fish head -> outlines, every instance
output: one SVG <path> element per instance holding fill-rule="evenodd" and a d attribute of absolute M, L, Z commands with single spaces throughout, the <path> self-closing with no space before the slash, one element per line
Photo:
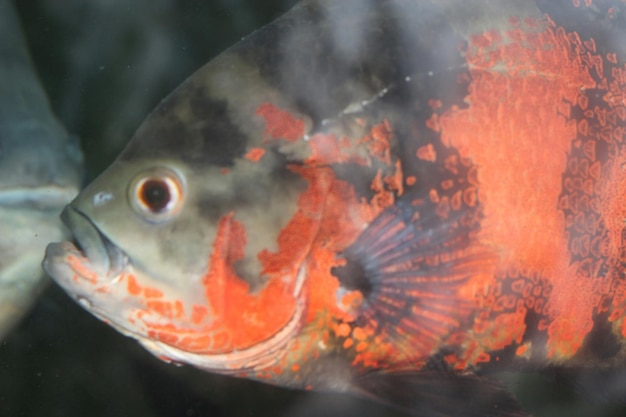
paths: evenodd
<path fill-rule="evenodd" d="M 68 242 L 49 245 L 44 263 L 45 270 L 87 310 L 140 342 L 161 359 L 187 363 L 216 372 L 246 371 L 272 359 L 300 328 L 305 305 L 306 258 L 317 231 L 329 182 L 325 180 L 326 169 L 303 166 L 302 140 L 293 140 L 293 129 L 279 129 L 286 120 L 303 136 L 308 122 L 294 113 L 283 112 L 271 89 L 259 89 L 254 71 L 233 71 L 234 60 L 227 55 L 208 64 L 164 101 L 140 128 L 122 155 L 66 208 L 61 217 L 74 235 L 78 245 Z M 227 97 L 223 91 L 224 83 L 242 86 Z M 285 117 L 271 119 L 278 113 Z"/>

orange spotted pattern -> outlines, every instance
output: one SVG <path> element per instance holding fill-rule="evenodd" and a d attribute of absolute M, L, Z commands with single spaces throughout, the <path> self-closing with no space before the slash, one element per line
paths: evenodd
<path fill-rule="evenodd" d="M 416 219 L 431 209 L 442 222 L 452 218 L 452 213 L 465 212 L 456 225 L 471 231 L 479 221 L 480 229 L 470 233 L 473 244 L 486 249 L 499 260 L 481 274 L 477 274 L 458 292 L 475 306 L 470 326 L 458 321 L 455 329 L 439 342 L 454 352 L 443 358 L 452 369 L 463 370 L 504 360 L 504 352 L 510 349 L 517 358 L 543 357 L 558 362 L 575 356 L 592 328 L 594 315 L 606 312 L 617 333 L 626 336 L 626 291 L 619 267 L 625 260 L 621 219 L 626 218 L 626 174 L 622 174 L 626 155 L 622 148 L 622 126 L 626 118 L 626 70 L 613 55 L 598 56 L 593 39 L 585 40 L 558 27 L 551 20 L 511 19 L 511 30 L 474 35 L 467 47 L 470 81 L 467 107 L 445 109 L 437 99 L 429 103 L 434 113 L 424 123 L 449 152 L 425 138 L 414 152 L 414 159 L 439 166 L 446 174 L 424 194 L 413 199 Z M 306 323 L 320 329 L 318 336 L 309 331 L 288 357 L 299 372 L 304 365 L 301 352 L 336 350 L 348 355 L 356 368 L 419 368 L 428 359 L 416 352 L 416 344 L 401 344 L 376 331 L 376 323 L 362 323 L 355 319 L 364 301 L 359 291 L 347 292 L 346 302 L 336 302 L 338 282 L 328 271 L 342 262 L 333 255 L 350 244 L 363 227 L 406 192 L 405 187 L 421 186 L 420 176 L 403 174 L 403 165 L 388 152 L 393 146 L 393 127 L 386 119 L 354 144 L 354 139 L 319 134 L 310 138 L 311 155 L 307 162 L 312 166 L 353 163 L 371 167 L 373 199 L 357 201 L 350 185 L 337 180 L 326 207 L 342 207 L 322 220 L 320 236 L 325 238 L 314 243 L 310 267 L 311 303 Z M 590 100 L 588 91 L 604 91 L 600 100 Z M 505 66 L 507 71 L 493 71 L 494 66 Z M 542 176 L 537 177 L 536 167 L 542 167 Z"/>
<path fill-rule="evenodd" d="M 485 295 L 479 295 L 479 304 L 487 310 L 477 316 L 473 330 L 475 339 L 458 358 L 457 368 L 476 364 L 481 355 L 514 344 L 521 345 L 526 332 L 547 332 L 547 357 L 561 361 L 576 354 L 593 326 L 593 315 L 607 309 L 615 289 L 624 285 L 616 270 L 623 244 L 621 219 L 625 218 L 624 177 L 621 172 L 624 156 L 621 150 L 622 128 L 626 115 L 624 96 L 626 84 L 620 75 L 624 70 L 614 60 L 597 55 L 593 40 L 581 40 L 576 33 L 569 33 L 549 22 L 528 20 L 523 23 L 513 20 L 516 27 L 505 33 L 493 32 L 475 36 L 470 43 L 467 56 L 472 80 L 466 109 L 455 108 L 430 123 L 441 129 L 442 140 L 477 165 L 478 198 L 484 205 L 480 241 L 496 249 L 501 260 L 493 283 L 485 283 Z M 531 329 L 525 329 L 529 311 L 539 316 Z M 601 91 L 602 99 L 590 101 L 587 91 Z M 506 64 L 506 71 L 492 71 L 493 66 Z M 542 175 L 537 177 L 534 167 L 541 167 Z M 623 309 L 623 300 L 612 302 Z M 494 124 L 481 121 L 496 118 Z M 517 57 L 508 62 L 501 57 Z"/>

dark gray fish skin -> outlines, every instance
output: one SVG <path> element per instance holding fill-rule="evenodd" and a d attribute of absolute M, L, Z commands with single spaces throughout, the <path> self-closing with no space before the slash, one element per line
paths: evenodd
<path fill-rule="evenodd" d="M 37 77 L 27 50 L 17 15 L 10 0 L 0 0 L 0 340 L 31 304 L 42 284 L 44 275 L 40 265 L 43 250 L 48 242 L 66 236 L 66 231 L 58 218 L 61 208 L 78 193 L 82 178 L 82 156 L 77 139 L 70 135 L 53 114 L 44 91 Z"/>

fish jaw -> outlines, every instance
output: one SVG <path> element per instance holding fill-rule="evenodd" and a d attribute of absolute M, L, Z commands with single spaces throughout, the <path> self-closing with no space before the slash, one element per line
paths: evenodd
<path fill-rule="evenodd" d="M 90 261 L 72 242 L 66 242 L 52 243 L 48 245 L 42 266 L 47 273 L 76 300 L 79 304 L 100 317 L 103 317 L 97 313 L 100 310 L 98 301 L 102 302 L 102 294 L 107 294 L 111 291 L 107 287 L 115 283 L 115 279 L 110 279 L 108 283 L 103 283 L 100 275 L 94 271 Z"/>
<path fill-rule="evenodd" d="M 296 277 L 284 277 L 258 293 L 250 294 L 247 288 L 239 282 L 221 285 L 218 281 L 237 280 L 232 276 L 225 279 L 215 271 L 223 272 L 224 266 L 219 259 L 212 259 L 213 268 L 202 281 L 204 285 L 214 290 L 213 298 L 207 294 L 206 299 L 190 301 L 188 294 L 158 282 L 135 267 L 125 254 L 104 236 L 88 218 L 74 207 L 68 206 L 62 214 L 62 218 L 74 234 L 79 246 L 69 242 L 53 243 L 48 246 L 43 266 L 53 279 L 84 308 L 125 335 L 136 339 L 149 351 L 164 361 L 190 364 L 209 371 L 231 374 L 260 370 L 276 364 L 283 356 L 301 328 L 306 307 L 305 264 L 300 267 Z M 282 315 L 279 324 L 272 322 L 275 311 L 268 311 L 270 331 L 260 334 L 269 326 L 250 326 L 244 316 L 238 321 L 231 319 L 239 314 L 245 316 L 248 312 L 231 311 L 245 303 L 251 303 L 251 311 L 259 311 L 257 302 L 269 305 L 273 302 L 290 305 L 289 315 Z M 220 246 L 216 243 L 215 252 L 220 254 Z M 196 294 L 205 288 L 201 287 L 193 290 Z M 217 299 L 231 300 L 220 304 Z M 250 337 L 247 332 L 258 333 Z M 253 319 L 262 322 L 264 317 Z M 229 287 L 220 291 L 219 286 Z"/>
<path fill-rule="evenodd" d="M 115 308 L 110 304 L 120 298 L 114 295 L 121 290 L 119 283 L 122 277 L 132 271 L 132 267 L 129 263 L 127 256 L 113 244 L 79 211 L 69 205 L 61 213 L 61 218 L 75 236 L 80 248 L 71 242 L 52 243 L 48 245 L 42 266 L 46 272 L 82 306 L 104 321 L 113 324 L 123 323 L 125 311 L 129 308 L 121 304 Z M 111 316 L 111 311 L 117 312 L 116 316 Z M 122 331 L 126 334 L 133 333 L 129 330 Z"/>

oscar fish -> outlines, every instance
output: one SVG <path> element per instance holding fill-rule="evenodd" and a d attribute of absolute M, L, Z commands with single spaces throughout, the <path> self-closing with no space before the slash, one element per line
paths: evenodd
<path fill-rule="evenodd" d="M 291 388 L 345 392 L 373 398 L 419 416 L 527 416 L 510 392 L 487 375 L 491 370 L 556 366 L 614 367 L 624 363 L 626 284 L 625 278 L 626 150 L 623 144 L 626 124 L 626 1 L 574 0 L 552 1 L 305 0 L 268 26 L 261 28 L 206 64 L 169 95 L 143 123 L 115 162 L 80 193 L 61 215 L 77 241 L 49 244 L 43 264 L 47 272 L 83 307 L 163 360 Z"/>

